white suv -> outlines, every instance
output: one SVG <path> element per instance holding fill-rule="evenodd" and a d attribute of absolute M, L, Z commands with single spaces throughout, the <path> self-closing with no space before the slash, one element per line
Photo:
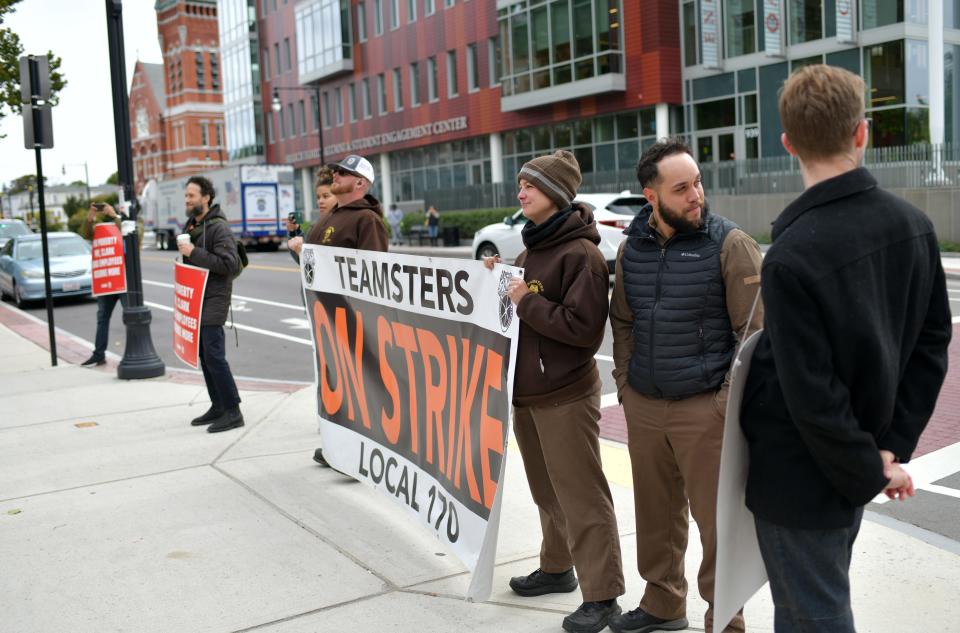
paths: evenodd
<path fill-rule="evenodd" d="M 598 245 L 608 264 L 610 275 L 614 273 L 615 259 L 620 243 L 625 239 L 624 230 L 647 202 L 642 195 L 624 191 L 618 194 L 600 193 L 578 195 L 575 200 L 592 209 L 601 241 Z M 471 250 L 477 260 L 498 254 L 505 263 L 512 263 L 524 249 L 521 234 L 522 227 L 527 221 L 520 209 L 510 216 L 505 217 L 503 222 L 486 226 L 475 233 Z"/>

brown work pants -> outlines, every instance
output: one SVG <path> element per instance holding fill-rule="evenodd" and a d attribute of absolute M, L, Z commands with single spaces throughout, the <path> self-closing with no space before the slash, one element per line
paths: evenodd
<path fill-rule="evenodd" d="M 564 404 L 514 408 L 514 434 L 520 449 L 532 497 L 539 510 L 543 537 L 539 567 L 547 573 L 560 573 L 575 566 L 584 602 L 605 600 L 621 596 L 625 590 L 617 525 L 609 486 L 602 470 L 599 443 L 600 396 L 598 383 L 595 390 L 586 397 Z"/>
<path fill-rule="evenodd" d="M 684 573 L 684 560 L 688 539 L 688 509 L 692 511 L 700 532 L 703 556 L 698 575 L 699 593 L 708 604 L 705 627 L 710 632 L 712 624 L 716 553 L 716 509 L 720 461 L 727 394 L 727 387 L 680 400 L 664 400 L 641 395 L 628 385 L 622 392 L 633 478 L 637 537 L 637 562 L 640 575 L 647 583 L 640 607 L 656 617 L 670 619 L 685 617 L 687 584 Z M 736 616 L 723 631 L 730 633 L 744 631 L 742 612 Z"/>

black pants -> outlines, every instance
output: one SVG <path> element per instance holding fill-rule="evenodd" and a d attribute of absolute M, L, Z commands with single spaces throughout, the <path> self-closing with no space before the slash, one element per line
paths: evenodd
<path fill-rule="evenodd" d="M 211 402 L 216 409 L 223 411 L 237 406 L 241 402 L 235 382 L 225 356 L 225 339 L 223 326 L 200 326 L 199 355 L 200 363 Z"/>
<path fill-rule="evenodd" d="M 102 360 L 105 358 L 105 352 L 108 346 L 109 338 L 109 328 L 111 316 L 118 301 L 120 301 L 123 306 L 127 305 L 127 293 L 120 293 L 118 294 L 102 295 L 97 298 L 97 324 L 93 357 Z"/>

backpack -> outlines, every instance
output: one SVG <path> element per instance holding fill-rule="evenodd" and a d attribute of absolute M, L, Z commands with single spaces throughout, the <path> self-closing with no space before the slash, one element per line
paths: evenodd
<path fill-rule="evenodd" d="M 241 267 L 234 278 L 238 277 L 249 264 L 248 256 L 244 244 L 234 236 Z M 210 219 L 211 222 L 219 221 L 226 223 L 227 221 L 225 218 L 218 216 Z M 231 233 L 232 235 L 232 228 Z"/>

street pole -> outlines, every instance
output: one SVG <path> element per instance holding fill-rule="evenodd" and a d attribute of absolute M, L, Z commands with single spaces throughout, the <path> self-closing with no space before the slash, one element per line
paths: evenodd
<path fill-rule="evenodd" d="M 122 379 L 141 379 L 162 376 L 165 371 L 164 363 L 156 353 L 150 334 L 151 312 L 143 303 L 142 278 L 141 274 L 138 232 L 135 228 L 124 236 L 128 300 L 123 309 L 123 321 L 126 327 L 126 344 L 123 358 L 118 367 L 118 377 Z M 139 205 L 133 191 L 133 165 L 130 134 L 129 107 L 125 71 L 124 47 L 121 0 L 105 0 L 112 87 L 115 134 L 119 183 L 122 188 L 124 200 L 130 201 L 130 217 L 136 224 L 139 214 Z"/>

